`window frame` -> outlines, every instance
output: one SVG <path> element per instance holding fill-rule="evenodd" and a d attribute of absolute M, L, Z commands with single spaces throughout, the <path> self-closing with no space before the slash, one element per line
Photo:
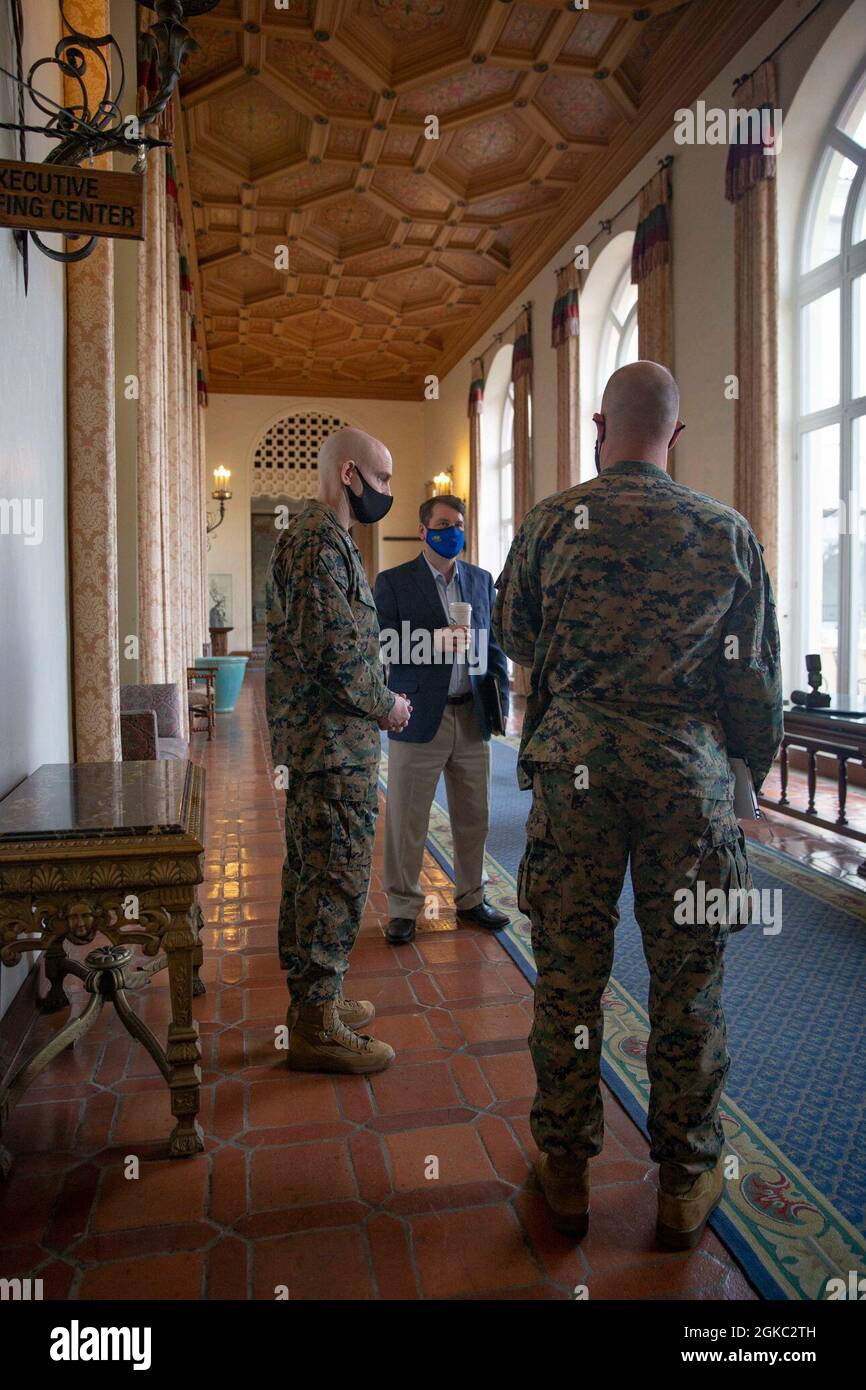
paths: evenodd
<path fill-rule="evenodd" d="M 499 446 L 496 467 L 498 497 L 499 567 L 501 572 L 511 543 L 505 544 L 504 537 L 506 526 L 510 527 L 512 538 L 514 533 L 514 389 L 514 380 L 509 377 L 502 403 L 499 426 Z M 507 467 L 511 468 L 511 485 L 507 492 L 508 512 L 505 516 L 505 493 L 503 489 L 503 478 Z M 505 427 L 510 411 L 510 431 L 511 443 L 509 448 L 504 449 Z"/>
<path fill-rule="evenodd" d="M 626 284 L 631 284 L 631 255 L 616 279 L 605 309 L 600 332 L 597 377 L 597 398 L 601 401 L 608 376 L 625 364 L 623 356 L 624 346 L 629 339 L 638 314 L 638 286 L 633 286 L 635 293 L 633 302 L 622 321 L 615 315 L 614 306 L 622 297 Z M 612 371 L 607 370 L 608 348 L 613 336 L 616 341 L 616 349 L 612 356 Z"/>
<path fill-rule="evenodd" d="M 824 132 L 820 150 L 811 170 L 797 238 L 793 336 L 794 406 L 795 532 L 799 574 L 797 616 L 799 655 L 802 662 L 808 649 L 809 606 L 806 593 L 809 531 L 816 519 L 809 516 L 806 506 L 807 489 L 804 471 L 805 436 L 830 425 L 839 427 L 839 505 L 852 515 L 839 516 L 838 638 L 837 693 L 857 697 L 856 654 L 859 597 L 855 590 L 855 562 L 859 541 L 861 501 L 854 472 L 854 422 L 866 413 L 866 395 L 853 396 L 854 341 L 853 292 L 855 279 L 866 274 L 866 239 L 852 244 L 853 223 L 866 183 L 866 149 L 841 130 L 841 124 L 866 87 L 866 61 L 862 64 L 845 92 Z M 804 412 L 804 380 L 807 344 L 803 321 L 807 306 L 838 289 L 840 298 L 839 333 L 839 399 L 835 405 L 809 412 Z M 821 198 L 834 153 L 839 153 L 856 166 L 840 226 L 840 253 L 821 265 L 804 270 Z M 866 281 L 860 313 L 866 316 Z"/>

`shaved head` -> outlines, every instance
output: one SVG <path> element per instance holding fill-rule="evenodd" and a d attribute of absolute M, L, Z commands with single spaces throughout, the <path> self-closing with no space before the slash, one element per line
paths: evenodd
<path fill-rule="evenodd" d="M 609 378 L 603 395 L 602 410 L 611 433 L 636 438 L 643 437 L 650 441 L 669 441 L 679 418 L 679 391 L 673 376 L 666 368 L 655 362 L 642 360 L 622 367 Z"/>
<path fill-rule="evenodd" d="M 370 488 L 389 497 L 393 466 L 391 453 L 383 443 L 370 434 L 355 428 L 347 427 L 330 434 L 323 443 L 318 453 L 318 500 L 332 506 L 345 529 L 350 529 L 355 519 L 347 498 L 347 489 L 357 497 L 361 497 L 365 484 Z"/>
<path fill-rule="evenodd" d="M 374 475 L 382 471 L 391 472 L 392 462 L 390 453 L 383 443 L 365 432 L 354 428 L 344 428 L 329 435 L 321 446 L 318 457 L 318 467 L 321 481 L 330 489 L 335 481 L 339 480 L 343 466 L 348 463 L 354 463 L 372 485 Z"/>

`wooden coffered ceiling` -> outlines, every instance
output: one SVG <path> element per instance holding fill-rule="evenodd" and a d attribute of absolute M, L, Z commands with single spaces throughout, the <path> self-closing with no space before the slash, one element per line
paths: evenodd
<path fill-rule="evenodd" d="M 222 0 L 217 9 L 189 23 L 201 47 L 185 67 L 178 146 L 181 195 L 194 227 L 194 282 L 205 329 L 211 390 L 421 399 L 426 375 L 446 373 L 671 125 L 674 110 L 693 101 L 780 0 L 730 4 L 712 0 L 593 0 L 585 9 L 569 0 Z M 425 119 L 438 117 L 439 139 L 425 139 Z M 274 265 L 280 247 L 288 247 L 288 270 Z"/>

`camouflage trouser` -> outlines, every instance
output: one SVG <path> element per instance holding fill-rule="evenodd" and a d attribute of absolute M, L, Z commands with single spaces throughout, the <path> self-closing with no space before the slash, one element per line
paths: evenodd
<path fill-rule="evenodd" d="M 601 1152 L 603 1137 L 600 1058 L 603 1035 L 602 997 L 611 971 L 618 902 L 629 858 L 638 921 L 651 977 L 649 1004 L 651 1031 L 646 1058 L 651 1086 L 648 1122 L 653 1160 L 675 1163 L 691 1175 L 713 1166 L 721 1152 L 722 1132 L 717 1110 L 729 1064 L 722 1001 L 723 953 L 732 925 L 677 925 L 675 892 L 703 880 L 707 890 L 751 888 L 742 835 L 730 802 L 685 795 L 673 797 L 625 780 L 576 791 L 570 771 L 551 769 L 536 774 L 518 889 L 519 907 L 530 917 L 537 974 L 534 1021 L 529 1041 L 538 1087 L 531 1115 L 532 1133 L 540 1150 L 562 1157 L 588 1157 Z M 576 1046 L 576 1028 L 587 1027 L 588 1047 Z"/>
<path fill-rule="evenodd" d="M 282 877 L 282 894 L 278 926 L 278 947 L 281 966 L 287 971 L 287 983 L 294 1003 L 319 1003 L 339 995 L 368 895 L 378 803 L 374 770 L 292 778 L 286 794 L 286 857 Z"/>

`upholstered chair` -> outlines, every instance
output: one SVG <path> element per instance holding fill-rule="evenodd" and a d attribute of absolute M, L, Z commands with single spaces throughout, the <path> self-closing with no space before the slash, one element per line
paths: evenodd
<path fill-rule="evenodd" d="M 124 760 L 187 759 L 188 745 L 182 734 L 182 720 L 179 688 L 176 683 L 145 685 L 127 685 L 120 688 L 122 756 Z"/>

